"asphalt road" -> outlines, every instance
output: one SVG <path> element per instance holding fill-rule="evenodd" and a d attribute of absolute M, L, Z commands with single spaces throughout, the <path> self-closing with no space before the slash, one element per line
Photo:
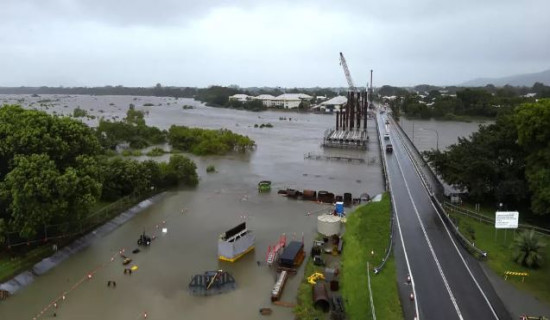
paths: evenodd
<path fill-rule="evenodd" d="M 433 205 L 429 195 L 404 148 L 405 141 L 399 137 L 399 132 L 392 127 L 396 124 L 389 123 L 390 141 L 380 138 L 383 144 L 392 143 L 394 153 L 386 153 L 386 159 L 388 178 L 390 184 L 393 204 L 396 215 L 397 232 L 395 253 L 398 264 L 398 277 L 406 277 L 410 273 L 412 280 L 410 284 L 405 280 L 399 281 L 401 298 L 406 320 L 418 315 L 418 319 L 511 319 L 510 315 L 497 295 L 480 267 L 479 262 L 463 249 L 449 231 Z M 385 115 L 378 115 L 381 136 L 385 133 Z M 409 296 L 411 292 L 415 298 L 412 302 Z M 404 300 L 405 296 L 410 299 Z"/>

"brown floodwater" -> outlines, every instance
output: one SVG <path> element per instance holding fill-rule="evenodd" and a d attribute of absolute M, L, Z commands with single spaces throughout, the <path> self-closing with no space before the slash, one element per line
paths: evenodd
<path fill-rule="evenodd" d="M 288 199 L 277 194 L 277 190 L 285 188 L 327 190 L 339 195 L 349 191 L 356 197 L 365 192 L 374 195 L 384 192 L 374 123 L 369 120 L 369 151 L 323 150 L 320 146 L 324 130 L 334 125 L 334 117 L 329 115 L 303 114 L 267 111 L 259 113 L 205 107 L 190 99 L 118 96 L 78 96 L 44 95 L 40 97 L 0 95 L 0 103 L 16 103 L 52 113 L 69 115 L 78 105 L 96 118 L 83 120 L 91 125 L 97 124 L 97 118 L 121 119 L 131 102 L 139 110 L 147 111 L 146 123 L 166 129 L 172 124 L 210 128 L 226 128 L 256 140 L 257 148 L 250 153 L 225 156 L 191 157 L 197 164 L 200 181 L 198 188 L 171 191 L 120 227 L 69 258 L 0 304 L 0 319 L 32 319 L 59 296 L 68 291 L 66 298 L 55 308 L 48 309 L 41 317 L 50 318 L 55 310 L 58 319 L 141 319 L 146 311 L 149 319 L 258 319 L 260 307 L 271 306 L 270 293 L 275 281 L 275 273 L 262 263 L 259 267 L 257 261 L 265 261 L 267 246 L 275 244 L 280 234 L 285 233 L 289 239 L 304 240 L 308 252 L 316 230 L 316 216 L 330 210 L 330 206 L 304 201 Z M 256 249 L 234 263 L 218 262 L 217 257 L 217 235 L 243 221 L 256 233 Z M 228 270 L 236 279 L 237 289 L 224 294 L 205 297 L 191 295 L 186 288 L 193 275 L 216 269 Z M 303 155 L 309 152 L 319 154 L 334 154 L 365 158 L 364 164 L 330 161 L 306 160 Z M 303 267 L 287 282 L 281 301 L 294 302 L 303 272 Z M 130 253 L 136 246 L 136 240 L 144 229 L 150 234 L 159 235 L 150 247 L 135 255 Z M 126 254 L 138 268 L 132 275 L 124 275 L 118 251 L 126 248 Z M 291 319 L 293 311 L 289 308 L 273 306 L 272 319 Z M 271 180 L 273 185 L 271 193 L 258 194 L 257 183 L 261 180 Z M 254 128 L 254 124 L 273 123 L 273 128 Z M 204 169 L 211 164 L 216 167 L 216 173 L 207 174 Z M 77 285 L 81 279 L 95 270 L 93 277 Z M 109 280 L 117 281 L 117 288 L 106 287 Z M 194 105 L 194 109 L 183 110 L 182 105 Z M 51 99 L 40 106 L 38 100 Z M 167 228 L 167 234 L 159 231 L 163 226 Z M 146 102 L 155 106 L 145 107 Z"/>

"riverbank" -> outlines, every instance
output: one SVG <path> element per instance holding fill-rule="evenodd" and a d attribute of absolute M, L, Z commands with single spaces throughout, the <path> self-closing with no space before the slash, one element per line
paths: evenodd
<path fill-rule="evenodd" d="M 348 216 L 344 238 L 344 248 L 342 258 L 342 291 L 345 303 L 347 316 L 351 319 L 363 319 L 369 317 L 384 319 L 403 319 L 398 292 L 395 261 L 392 254 L 378 274 L 374 274 L 374 268 L 382 262 L 388 249 L 390 235 L 391 207 L 389 194 L 385 193 L 380 202 L 373 202 L 358 208 Z M 372 291 L 369 292 L 369 276 Z"/>

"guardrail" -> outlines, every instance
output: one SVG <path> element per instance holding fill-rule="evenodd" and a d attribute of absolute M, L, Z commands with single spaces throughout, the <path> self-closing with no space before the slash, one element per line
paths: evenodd
<path fill-rule="evenodd" d="M 398 137 L 403 143 L 404 148 L 412 162 L 414 168 L 421 179 L 422 183 L 428 191 L 431 200 L 437 212 L 443 220 L 446 225 L 449 226 L 456 238 L 466 250 L 467 250 L 480 258 L 486 258 L 488 253 L 487 252 L 476 247 L 474 242 L 469 241 L 459 230 L 447 213 L 438 199 L 437 196 L 444 197 L 443 191 L 443 187 L 430 167 L 426 162 L 417 148 L 397 122 L 392 120 L 393 122 L 398 129 Z M 425 171 L 427 170 L 431 177 L 431 183 L 428 183 Z M 419 159 L 422 163 L 423 170 L 420 168 Z M 415 155 L 411 149 L 410 146 L 415 150 Z M 407 142 L 405 142 L 403 137 L 407 138 Z"/>
<path fill-rule="evenodd" d="M 392 251 L 393 243 L 394 219 L 395 214 L 393 209 L 394 207 L 392 202 L 392 198 L 390 197 L 391 212 L 390 227 L 390 235 L 389 244 L 386 250 L 385 255 L 380 264 L 374 268 L 374 273 L 377 274 L 382 270 Z M 382 165 L 383 177 L 384 175 L 385 190 L 391 192 L 391 186 L 388 179 L 386 163 L 386 157 L 382 143 L 379 143 L 380 153 L 380 158 Z M 375 119 L 377 133 L 379 141 L 383 141 L 379 126 L 378 119 L 376 114 Z"/>
<path fill-rule="evenodd" d="M 456 213 L 467 216 L 485 223 L 494 225 L 495 219 L 491 217 L 477 213 L 459 206 L 452 204 L 448 202 L 444 202 L 442 206 L 454 212 L 452 213 Z M 521 229 L 533 230 L 538 233 L 542 235 L 550 236 L 550 230 L 540 227 L 528 224 L 523 223 L 519 223 L 518 228 Z"/>

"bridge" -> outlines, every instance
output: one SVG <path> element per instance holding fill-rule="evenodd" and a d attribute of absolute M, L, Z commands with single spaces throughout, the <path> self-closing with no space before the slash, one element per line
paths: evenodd
<path fill-rule="evenodd" d="M 488 280 L 477 259 L 465 249 L 469 245 L 457 232 L 449 222 L 437 200 L 435 192 L 438 187 L 433 181 L 433 177 L 426 173 L 429 169 L 405 134 L 392 119 L 385 114 L 377 114 L 376 118 L 381 146 L 390 142 L 393 146 L 393 153 L 384 153 L 386 179 L 391 195 L 394 217 L 394 252 L 396 263 L 400 298 L 406 319 L 503 319 L 511 319 L 510 315 Z M 470 250 L 482 257 L 487 254 L 473 246 Z M 387 119 L 392 130 L 383 130 Z M 390 140 L 384 140 L 382 136 L 386 133 L 390 133 Z"/>

